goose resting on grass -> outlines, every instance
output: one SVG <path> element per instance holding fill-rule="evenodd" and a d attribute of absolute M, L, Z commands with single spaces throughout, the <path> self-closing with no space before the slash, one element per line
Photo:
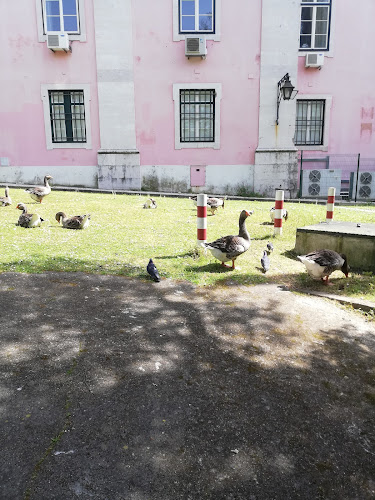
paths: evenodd
<path fill-rule="evenodd" d="M 213 256 L 217 259 L 221 261 L 223 266 L 228 267 L 224 263 L 228 261 L 232 261 L 232 269 L 235 269 L 235 260 L 249 249 L 250 245 L 250 236 L 246 228 L 245 223 L 246 219 L 254 212 L 252 211 L 242 210 L 239 220 L 239 234 L 235 236 L 231 235 L 225 236 L 210 243 L 204 243 L 203 245 L 210 250 Z"/>
<path fill-rule="evenodd" d="M 20 216 L 16 225 L 26 228 L 32 228 L 40 226 L 43 221 L 45 220 L 38 215 L 40 214 L 30 214 L 27 212 L 27 208 L 25 204 L 21 203 L 18 203 L 16 207 L 18 209 L 23 211 L 23 212 Z"/>
<path fill-rule="evenodd" d="M 69 217 L 66 216 L 64 212 L 57 212 L 55 218 L 59 223 L 61 222 L 63 227 L 69 229 L 84 229 L 88 227 L 90 222 L 90 215 L 87 214 Z"/>
<path fill-rule="evenodd" d="M 314 279 L 321 279 L 324 284 L 328 285 L 329 276 L 336 270 L 341 270 L 347 278 L 350 269 L 345 254 L 340 254 L 332 250 L 326 249 L 322 249 L 297 257 L 305 266 L 309 275 Z"/>
<path fill-rule="evenodd" d="M 52 176 L 48 175 L 47 174 L 44 178 L 44 186 L 38 186 L 31 188 L 26 189 L 25 191 L 29 194 L 31 198 L 40 203 L 42 203 L 43 198 L 50 194 L 51 190 L 51 188 L 49 185 L 48 180 L 52 179 Z"/>

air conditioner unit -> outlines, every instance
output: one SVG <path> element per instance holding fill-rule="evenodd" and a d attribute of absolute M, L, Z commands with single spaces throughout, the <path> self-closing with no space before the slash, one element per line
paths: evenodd
<path fill-rule="evenodd" d="M 312 170 L 303 170 L 302 175 L 302 196 L 309 198 L 319 198 L 327 196 L 329 187 L 335 187 L 338 194 L 340 192 L 341 184 L 341 169 L 330 170 L 324 169 L 314 169 Z"/>
<path fill-rule="evenodd" d="M 323 66 L 324 62 L 324 53 L 308 53 L 307 55 L 306 53 L 305 67 L 319 67 Z"/>
<path fill-rule="evenodd" d="M 68 33 L 64 32 L 48 32 L 47 35 L 47 47 L 53 51 L 64 51 L 66 52 L 70 50 Z"/>
<path fill-rule="evenodd" d="M 354 198 L 354 194 L 357 193 L 357 199 L 368 200 L 373 200 L 375 197 L 375 172 L 360 172 L 358 178 L 358 187 L 357 184 L 357 174 L 352 173 L 351 178 L 352 176 L 352 181 L 353 187 L 351 197 Z"/>
<path fill-rule="evenodd" d="M 204 37 L 186 37 L 185 40 L 185 55 L 188 57 L 195 56 L 199 56 L 204 57 L 207 55 L 206 38 Z"/>

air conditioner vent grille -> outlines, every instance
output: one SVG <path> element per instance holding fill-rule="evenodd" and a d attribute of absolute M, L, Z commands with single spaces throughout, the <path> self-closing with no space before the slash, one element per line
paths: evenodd
<path fill-rule="evenodd" d="M 48 46 L 51 47 L 59 47 L 59 35 L 55 34 L 49 34 L 48 37 Z"/>
<path fill-rule="evenodd" d="M 186 44 L 187 50 L 190 52 L 199 52 L 199 38 L 188 38 Z"/>

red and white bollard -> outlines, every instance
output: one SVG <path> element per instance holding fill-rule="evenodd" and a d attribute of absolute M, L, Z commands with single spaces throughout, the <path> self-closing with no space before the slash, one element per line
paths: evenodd
<path fill-rule="evenodd" d="M 327 209 L 326 214 L 326 223 L 328 223 L 332 222 L 333 218 L 334 207 L 335 197 L 335 193 L 336 189 L 333 187 L 329 187 L 331 188 L 328 188 Z"/>
<path fill-rule="evenodd" d="M 275 199 L 275 203 L 274 224 L 274 235 L 281 235 L 282 233 L 283 210 L 284 200 L 284 191 L 282 190 L 276 190 Z"/>
<path fill-rule="evenodd" d="M 197 245 L 199 246 L 207 241 L 207 194 L 198 194 L 197 197 Z"/>

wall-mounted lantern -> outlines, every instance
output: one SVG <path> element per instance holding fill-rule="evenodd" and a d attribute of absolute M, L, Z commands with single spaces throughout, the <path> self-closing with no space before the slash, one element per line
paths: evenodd
<path fill-rule="evenodd" d="M 281 99 L 286 100 L 290 100 L 295 98 L 298 92 L 291 83 L 290 78 L 287 72 L 282 79 L 278 82 L 277 97 L 277 115 L 276 124 L 279 125 L 279 107 Z"/>

